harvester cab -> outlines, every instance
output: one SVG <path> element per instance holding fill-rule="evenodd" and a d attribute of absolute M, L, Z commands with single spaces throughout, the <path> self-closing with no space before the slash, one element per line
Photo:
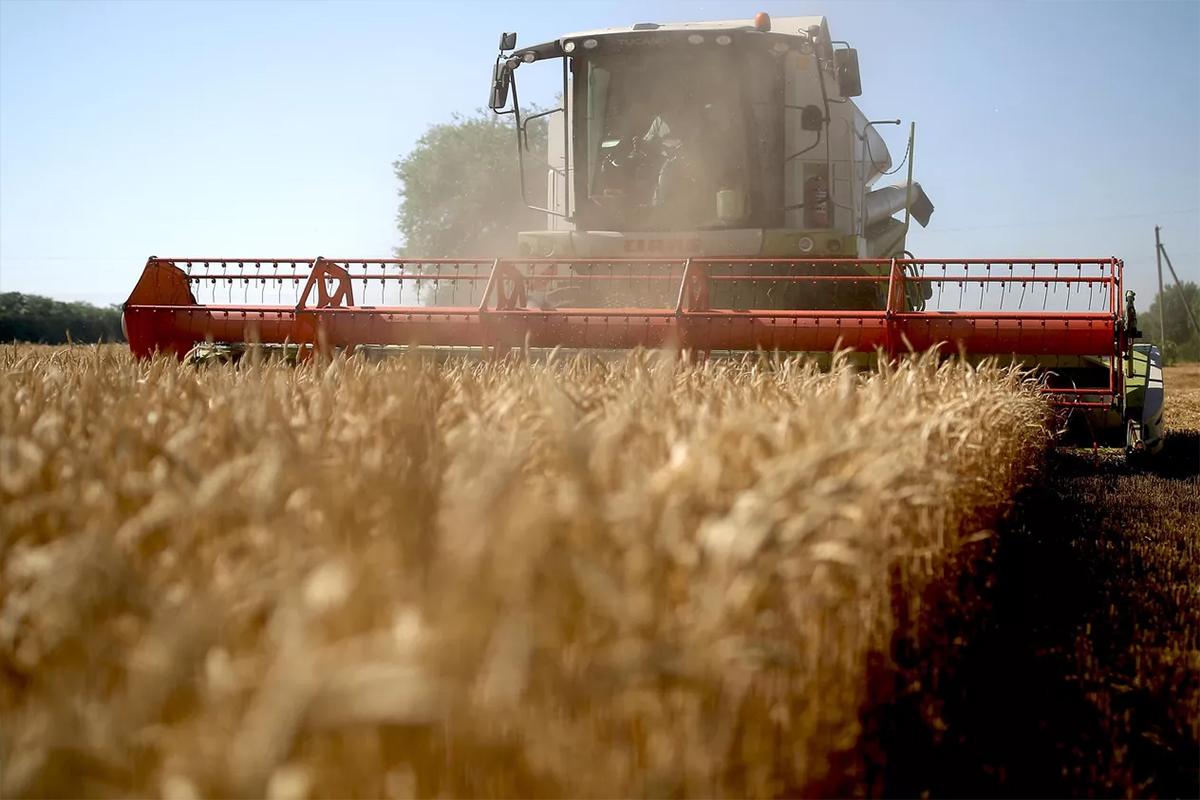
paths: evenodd
<path fill-rule="evenodd" d="M 523 256 L 558 258 L 691 256 L 889 259 L 903 255 L 909 217 L 926 226 L 934 208 L 918 183 L 872 188 L 893 167 L 889 150 L 875 127 L 900 120 L 869 121 L 853 100 L 862 93 L 857 51 L 832 39 L 824 16 L 772 19 L 762 12 L 753 20 L 665 24 L 649 23 L 579 33 L 518 50 L 514 33 L 504 33 L 494 69 L 489 106 L 497 113 L 515 116 L 520 159 L 528 158 L 527 125 L 548 116 L 547 182 L 544 205 L 530 201 L 536 189 L 521 184 L 522 200 L 546 214 L 546 230 L 519 234 L 519 249 Z M 560 106 L 523 116 L 517 90 L 518 69 L 549 61 L 561 70 Z M 907 210 L 904 223 L 893 216 Z"/>
<path fill-rule="evenodd" d="M 251 342 L 305 355 L 319 350 L 397 347 L 468 353 L 573 349 L 673 348 L 697 354 L 767 351 L 825 354 L 846 350 L 865 360 L 929 350 L 972 359 L 1010 359 L 1045 374 L 1045 391 L 1070 430 L 1085 441 L 1153 452 L 1161 445 L 1162 382 L 1157 347 L 1136 342 L 1136 321 L 1117 258 L 916 260 L 905 250 L 910 221 L 926 226 L 934 207 L 912 175 L 915 127 L 910 125 L 903 182 L 877 188 L 877 181 L 898 171 L 877 128 L 899 120 L 869 120 L 854 101 L 862 92 L 857 51 L 831 37 L 825 17 L 770 18 L 761 13 L 752 20 L 637 25 L 568 35 L 531 47 L 517 47 L 516 33 L 503 33 L 491 75 L 489 106 L 514 118 L 521 181 L 512 198 L 545 213 L 545 229 L 519 233 L 517 257 L 437 258 L 282 258 L 150 257 L 122 315 L 131 350 L 141 358 L 163 351 L 184 359 L 197 348 L 237 353 Z M 553 63 L 563 99 L 557 108 L 523 114 L 516 76 L 539 62 Z M 544 188 L 527 177 L 529 126 L 544 117 L 548 127 Z"/>

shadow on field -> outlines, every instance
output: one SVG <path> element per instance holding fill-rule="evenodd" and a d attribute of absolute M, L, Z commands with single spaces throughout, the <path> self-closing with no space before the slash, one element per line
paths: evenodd
<path fill-rule="evenodd" d="M 1175 479 L 1196 478 L 1200 473 L 1200 432 L 1190 431 L 1170 434 L 1165 441 L 1163 451 L 1155 458 L 1145 465 L 1145 472 L 1161 477 Z"/>
<path fill-rule="evenodd" d="M 1043 482 L 1024 492 L 1001 532 L 964 553 L 950 575 L 921 599 L 920 610 L 893 642 L 891 665 L 879 658 L 872 677 L 873 696 L 863 715 L 864 733 L 856 754 L 834 767 L 835 785 L 812 787 L 822 793 L 897 796 L 1200 796 L 1197 721 L 1200 716 L 1200 673 L 1194 656 L 1200 613 L 1192 605 L 1200 577 L 1196 528 L 1200 513 L 1200 433 L 1170 434 L 1160 457 L 1145 469 L 1135 469 L 1120 458 L 1095 458 L 1089 450 L 1052 453 Z"/>

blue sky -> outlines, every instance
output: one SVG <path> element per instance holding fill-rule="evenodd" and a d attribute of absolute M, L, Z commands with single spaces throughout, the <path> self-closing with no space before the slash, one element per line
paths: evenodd
<path fill-rule="evenodd" d="M 636 2 L 116 3 L 0 0 L 0 289 L 99 302 L 123 301 L 149 254 L 193 256 L 386 256 L 399 241 L 394 224 L 398 196 L 390 162 L 409 149 L 427 126 L 482 106 L 499 31 L 516 30 L 525 45 L 586 28 L 639 22 L 752 17 L 760 9 L 776 16 L 826 14 L 836 37 L 859 48 L 867 116 L 917 121 L 916 174 L 937 206 L 930 228 L 913 233 L 909 246 L 921 256 L 1122 256 L 1144 308 L 1154 287 L 1153 225 L 1159 223 L 1181 278 L 1200 277 L 1200 3 L 1074 3 Z M 545 79 L 534 86 L 533 69 L 522 73 L 523 101 L 550 101 L 557 75 L 543 64 Z M 895 155 L 903 151 L 903 132 L 884 130 Z"/>

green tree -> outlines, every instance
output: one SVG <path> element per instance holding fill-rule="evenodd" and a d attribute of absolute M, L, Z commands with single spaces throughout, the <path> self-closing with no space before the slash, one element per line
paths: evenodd
<path fill-rule="evenodd" d="M 486 110 L 467 116 L 455 115 L 450 122 L 432 125 L 409 153 L 394 162 L 394 172 L 400 183 L 400 203 L 397 222 L 405 241 L 402 251 L 412 257 L 491 257 L 515 255 L 517 231 L 544 228 L 544 214 L 528 209 L 521 200 L 516 136 L 512 116 L 497 116 Z M 530 203 L 544 203 L 546 180 L 546 127 L 544 117 L 528 126 L 530 152 L 525 154 L 527 191 Z"/>
<path fill-rule="evenodd" d="M 1156 297 L 1145 313 L 1139 316 L 1138 323 L 1145 339 L 1159 344 L 1165 363 L 1191 362 L 1200 361 L 1200 334 L 1193 328 L 1185 309 L 1185 301 L 1195 319 L 1200 320 L 1200 286 L 1192 282 L 1184 282 L 1181 289 L 1173 284 L 1164 288 L 1164 292 Z M 1160 329 L 1165 332 L 1165 341 L 1157 341 L 1161 338 Z"/>
<path fill-rule="evenodd" d="M 0 342 L 16 341 L 52 344 L 65 343 L 69 339 L 77 342 L 124 341 L 119 307 L 114 306 L 106 308 L 78 302 L 68 303 L 37 295 L 9 292 L 0 294 Z"/>

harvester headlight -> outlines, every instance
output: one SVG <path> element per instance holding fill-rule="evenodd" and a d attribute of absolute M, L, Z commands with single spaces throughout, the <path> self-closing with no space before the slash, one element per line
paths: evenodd
<path fill-rule="evenodd" d="M 724 34 L 722 34 L 715 37 L 715 40 L 718 45 L 725 46 L 731 44 L 732 40 L 731 36 Z"/>
<path fill-rule="evenodd" d="M 590 50 L 596 48 L 598 45 L 598 39 L 590 38 L 583 41 L 583 45 L 584 49 Z"/>
<path fill-rule="evenodd" d="M 827 248 L 830 253 L 836 253 L 840 252 L 842 245 L 841 240 L 837 238 L 832 238 L 827 243 Z"/>
<path fill-rule="evenodd" d="M 783 53 L 789 51 L 789 47 L 787 43 L 782 41 L 776 41 L 772 46 L 773 50 L 779 53 Z"/>
<path fill-rule="evenodd" d="M 702 35 L 695 33 L 688 35 L 687 40 L 690 44 L 697 45 L 704 43 L 704 38 Z"/>
<path fill-rule="evenodd" d="M 576 47 L 576 43 L 573 41 L 569 41 L 563 44 L 563 48 L 564 52 L 571 53 L 575 51 Z"/>
<path fill-rule="evenodd" d="M 804 253 L 808 253 L 812 251 L 814 247 L 814 242 L 812 238 L 807 236 L 802 236 L 797 241 L 797 246 L 800 251 Z"/>
<path fill-rule="evenodd" d="M 535 52 L 529 51 L 522 54 L 521 58 L 524 63 L 531 63 L 535 61 L 536 57 Z"/>

